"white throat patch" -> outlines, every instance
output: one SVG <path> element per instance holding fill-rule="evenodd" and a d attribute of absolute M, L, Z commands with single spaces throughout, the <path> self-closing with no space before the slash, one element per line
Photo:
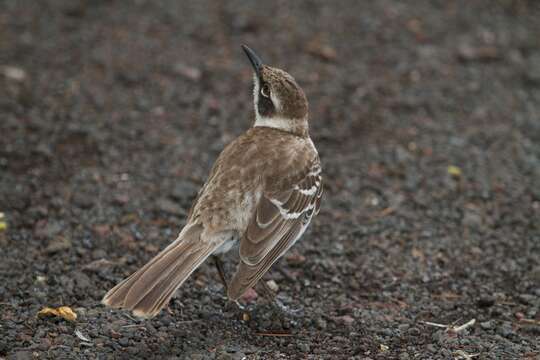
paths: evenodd
<path fill-rule="evenodd" d="M 255 74 L 254 77 L 254 107 L 256 118 L 254 125 L 256 127 L 268 127 L 277 129 L 285 131 L 292 131 L 294 128 L 294 121 L 280 116 L 273 116 L 271 117 L 261 116 L 258 111 L 258 102 L 260 94 L 260 87 L 259 80 Z M 270 97 L 275 108 L 277 112 L 280 112 L 282 107 L 280 99 L 271 92 Z"/>
<path fill-rule="evenodd" d="M 293 121 L 288 119 L 277 116 L 271 117 L 263 117 L 256 113 L 256 120 L 254 126 L 256 127 L 260 126 L 264 127 L 268 127 L 278 129 L 285 131 L 290 131 L 294 130 Z"/>

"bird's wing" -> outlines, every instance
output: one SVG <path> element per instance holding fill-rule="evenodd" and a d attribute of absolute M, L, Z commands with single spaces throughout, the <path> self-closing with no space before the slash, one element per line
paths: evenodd
<path fill-rule="evenodd" d="M 236 273 L 229 286 L 229 297 L 236 300 L 250 287 L 254 286 L 274 262 L 288 250 L 301 236 L 309 224 L 313 216 L 318 213 L 323 189 L 320 164 L 318 158 L 305 170 L 301 180 L 294 183 L 286 190 L 263 194 L 258 204 L 254 215 L 240 244 L 240 264 Z"/>

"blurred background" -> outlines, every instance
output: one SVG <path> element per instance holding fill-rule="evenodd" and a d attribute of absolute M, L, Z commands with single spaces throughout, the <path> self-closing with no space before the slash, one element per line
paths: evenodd
<path fill-rule="evenodd" d="M 172 359 L 383 358 L 460 358 L 477 353 L 488 359 L 540 357 L 540 21 L 540 3 L 532 0 L 296 1 L 115 1 L 108 0 L 4 1 L 0 2 L 0 346 L 0 358 L 168 358 Z M 264 280 L 276 283 L 278 300 L 298 312 L 286 316 L 258 297 L 248 305 L 253 317 L 247 322 L 228 309 L 214 268 L 206 264 L 191 277 L 167 311 L 152 321 L 138 322 L 122 313 L 105 310 L 98 304 L 106 289 L 136 269 L 177 235 L 196 193 L 223 147 L 253 124 L 252 70 L 239 45 L 252 46 L 266 63 L 289 71 L 306 91 L 310 104 L 311 135 L 320 152 L 325 174 L 325 194 L 322 210 L 306 235 Z M 59 319 L 36 319 L 36 314 L 42 307 L 68 305 L 79 315 L 75 324 Z M 456 333 L 424 323 L 459 325 L 474 319 L 476 324 Z M 232 257 L 226 266 L 230 275 L 237 261 Z"/>

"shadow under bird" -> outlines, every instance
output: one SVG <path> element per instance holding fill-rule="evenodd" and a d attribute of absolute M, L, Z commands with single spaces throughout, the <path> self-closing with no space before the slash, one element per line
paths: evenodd
<path fill-rule="evenodd" d="M 321 165 L 317 151 L 309 135 L 308 122 L 308 102 L 303 91 L 291 75 L 282 70 L 263 64 L 259 57 L 247 46 L 242 46 L 254 69 L 254 95 L 255 121 L 252 127 L 227 146 L 218 157 L 206 182 L 199 192 L 188 215 L 187 223 L 180 233 L 178 238 L 145 265 L 113 288 L 106 294 L 102 301 L 107 306 L 131 310 L 135 316 L 150 318 L 156 315 L 169 301 L 175 292 L 190 275 L 199 266 L 211 255 L 218 255 L 229 251 L 239 242 L 239 263 L 236 273 L 226 287 L 228 298 L 234 302 L 258 282 L 276 260 L 280 258 L 302 235 L 319 209 L 322 192 Z"/>

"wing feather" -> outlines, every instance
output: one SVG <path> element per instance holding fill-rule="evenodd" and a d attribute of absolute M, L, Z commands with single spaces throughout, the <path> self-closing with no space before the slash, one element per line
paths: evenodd
<path fill-rule="evenodd" d="M 229 287 L 229 297 L 234 300 L 241 296 L 248 288 L 253 286 L 264 274 L 274 262 L 286 252 L 301 236 L 309 224 L 313 216 L 318 213 L 322 194 L 322 183 L 320 163 L 317 158 L 307 170 L 304 177 L 298 182 L 286 190 L 263 194 L 259 202 L 253 219 L 248 226 L 247 230 L 240 244 L 240 265 Z"/>

